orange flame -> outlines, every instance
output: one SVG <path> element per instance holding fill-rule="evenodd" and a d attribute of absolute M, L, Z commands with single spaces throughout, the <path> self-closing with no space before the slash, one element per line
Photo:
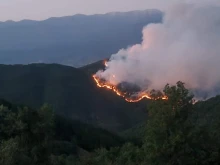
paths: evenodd
<path fill-rule="evenodd" d="M 105 60 L 104 63 L 105 67 L 109 66 L 107 64 L 107 60 Z"/>
<path fill-rule="evenodd" d="M 127 102 L 131 102 L 133 103 L 138 102 L 145 98 L 147 99 L 156 100 L 161 99 L 165 100 L 169 99 L 165 96 L 156 98 L 156 99 L 151 97 L 149 94 L 145 93 L 142 94 L 137 97 L 139 98 L 131 99 L 133 98 L 128 98 L 126 97 L 126 93 L 123 93 L 116 88 L 116 86 L 104 83 L 101 82 L 99 78 L 95 75 L 93 75 L 93 78 L 96 83 L 98 87 L 102 88 L 106 88 L 111 90 L 115 92 L 118 96 L 123 97 Z M 112 76 L 115 77 L 115 75 Z"/>

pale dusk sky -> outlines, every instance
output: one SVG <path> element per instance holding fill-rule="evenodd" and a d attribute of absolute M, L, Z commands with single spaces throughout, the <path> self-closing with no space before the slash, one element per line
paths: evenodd
<path fill-rule="evenodd" d="M 71 15 L 78 14 L 85 14 L 89 15 L 94 14 L 101 14 L 109 12 L 121 11 L 121 12 L 134 10 L 155 9 L 165 10 L 169 6 L 179 2 L 184 2 L 186 1 L 191 3 L 198 2 L 206 2 L 215 1 L 215 4 L 219 3 L 220 5 L 220 0 L 0 0 L 0 21 L 12 20 L 17 21 L 25 19 L 38 20 L 42 20 L 46 19 L 50 17 L 58 17 Z"/>

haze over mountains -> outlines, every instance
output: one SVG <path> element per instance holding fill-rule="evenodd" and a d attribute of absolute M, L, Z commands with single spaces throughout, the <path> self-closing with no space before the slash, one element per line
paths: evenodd
<path fill-rule="evenodd" d="M 52 18 L 42 21 L 37 21 L 25 20 L 18 22 L 8 21 L 4 22 L 0 22 L 0 61 L 4 64 L 23 64 L 43 62 L 44 63 L 56 63 L 78 67 L 108 57 L 112 54 L 117 52 L 120 48 L 125 48 L 131 45 L 141 42 L 142 36 L 141 32 L 144 26 L 150 23 L 158 23 L 162 21 L 162 12 L 155 10 L 146 10 L 142 11 L 135 11 L 122 13 L 118 12 L 101 15 L 93 15 L 89 16 L 85 15 L 77 15 L 58 18 Z"/>

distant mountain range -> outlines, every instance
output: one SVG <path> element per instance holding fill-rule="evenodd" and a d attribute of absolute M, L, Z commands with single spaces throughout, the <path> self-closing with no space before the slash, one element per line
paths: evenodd
<path fill-rule="evenodd" d="M 159 23 L 162 21 L 163 13 L 157 10 L 146 10 L 142 11 L 136 11 L 121 13 L 119 12 L 100 15 L 93 15 L 89 16 L 85 15 L 77 15 L 58 18 L 52 18 L 42 21 L 37 21 L 25 20 L 18 22 L 8 21 L 4 22 L 0 22 L 0 62 L 3 64 L 22 64 L 37 63 L 41 62 L 46 63 L 56 63 L 78 67 L 106 58 L 115 53 L 120 49 L 141 42 L 142 35 L 141 33 L 144 26 L 150 23 Z"/>

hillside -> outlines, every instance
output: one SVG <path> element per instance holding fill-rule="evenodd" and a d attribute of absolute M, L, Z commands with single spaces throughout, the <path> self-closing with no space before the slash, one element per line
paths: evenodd
<path fill-rule="evenodd" d="M 1 85 L 0 97 L 17 104 L 24 104 L 34 108 L 39 108 L 45 103 L 51 104 L 56 112 L 61 115 L 88 123 L 105 128 L 109 130 L 117 131 L 126 129 L 143 120 L 146 116 L 142 108 L 146 106 L 146 102 L 144 102 L 133 104 L 125 102 L 124 100 L 113 93 L 104 89 L 97 88 L 91 76 L 87 74 L 82 70 L 71 67 L 54 64 L 32 64 L 30 65 L 0 65 L 0 87 Z"/>
<path fill-rule="evenodd" d="M 145 10 L 143 11 L 136 11 L 121 13 L 112 13 L 86 16 L 88 15 L 77 15 L 58 18 L 52 18 L 42 21 L 37 21 L 25 20 L 18 22 L 0 22 L 0 60 L 2 64 L 17 64 L 42 63 L 56 63 L 79 67 L 108 57 L 112 54 L 117 52 L 120 49 L 141 42 L 142 34 L 141 34 L 143 27 L 150 23 L 158 23 L 162 21 L 162 13 L 157 10 Z"/>
<path fill-rule="evenodd" d="M 104 61 L 105 63 L 105 60 L 101 60 L 99 61 L 98 61 L 94 63 L 86 65 L 80 68 L 81 69 L 85 72 L 89 74 L 89 75 L 93 75 L 94 74 L 99 70 L 101 70 L 105 68 Z"/>

